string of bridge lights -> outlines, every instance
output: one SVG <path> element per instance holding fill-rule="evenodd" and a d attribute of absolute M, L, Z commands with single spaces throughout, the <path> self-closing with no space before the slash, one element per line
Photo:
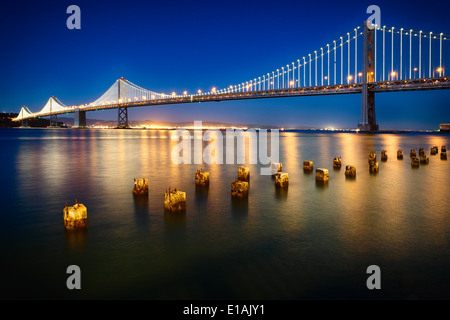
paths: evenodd
<path fill-rule="evenodd" d="M 199 96 L 262 91 L 271 90 L 281 90 L 293 88 L 338 85 L 348 84 L 356 84 L 362 77 L 362 73 L 358 71 L 358 38 L 364 35 L 358 26 L 352 31 L 327 44 L 327 45 L 288 64 L 272 71 L 244 82 L 229 86 L 218 90 L 214 87 L 209 91 L 203 93 L 200 89 L 194 94 L 189 94 L 186 90 L 180 96 L 173 92 L 171 94 L 159 93 L 145 89 L 123 78 L 118 79 L 101 97 L 89 104 L 67 107 L 54 97 L 50 98 L 45 106 L 38 114 L 59 110 L 110 105 L 127 103 L 190 97 Z M 422 73 L 422 60 L 423 39 L 428 39 L 428 78 L 434 77 L 434 72 L 438 73 L 440 77 L 445 76 L 442 60 L 443 42 L 450 40 L 450 36 L 442 33 L 425 32 L 408 29 L 374 25 L 374 63 L 373 80 L 378 81 L 403 80 L 403 46 L 405 37 L 407 48 L 409 39 L 409 64 L 405 70 L 404 79 L 408 79 L 406 70 L 409 70 L 409 79 L 415 78 L 418 70 L 419 79 L 424 78 L 426 72 Z M 439 41 L 439 66 L 435 71 L 432 67 L 432 40 Z M 386 32 L 391 35 L 391 42 L 390 72 L 386 75 L 386 39 Z M 399 71 L 394 69 L 394 34 L 399 35 Z M 413 49 L 418 49 L 417 60 L 418 66 L 412 66 L 413 37 L 418 39 L 418 46 Z M 347 73 L 344 79 L 344 49 L 347 45 Z M 27 107 L 21 109 L 22 118 L 33 115 Z M 354 40 L 354 66 L 350 62 L 352 49 L 351 44 Z M 337 54 L 340 58 L 340 73 L 337 72 Z M 382 53 L 378 55 L 377 50 L 379 41 L 382 46 Z M 377 62 L 381 58 L 381 76 L 376 73 L 380 71 Z M 320 59 L 320 85 L 318 79 L 318 67 Z M 330 68 L 330 61 L 332 55 L 333 69 Z M 324 65 L 325 56 L 327 66 L 325 70 Z M 314 82 L 312 77 L 313 72 L 314 67 Z M 336 79 L 339 74 L 340 79 Z"/>
<path fill-rule="evenodd" d="M 126 80 L 129 85 L 137 90 L 135 94 L 129 91 L 126 95 L 135 99 L 127 98 L 119 103 L 138 101 L 167 99 L 191 96 L 200 96 L 235 93 L 285 89 L 303 87 L 314 87 L 328 85 L 343 85 L 345 79 L 347 84 L 356 83 L 362 78 L 362 73 L 358 71 L 358 38 L 364 34 L 359 25 L 358 27 L 321 48 L 275 70 L 244 82 L 233 85 L 220 89 L 213 87 L 208 91 L 203 92 L 199 88 L 195 94 L 189 94 L 186 89 L 181 95 L 174 92 L 170 94 L 152 92 L 136 85 Z M 384 81 L 398 76 L 401 80 L 403 72 L 402 57 L 403 36 L 409 36 L 410 40 L 410 78 L 412 78 L 412 61 L 411 57 L 412 47 L 412 36 L 417 37 L 421 40 L 424 38 L 440 40 L 440 47 L 441 55 L 438 73 L 442 74 L 442 41 L 449 41 L 449 36 L 442 33 L 436 34 L 409 29 L 390 27 L 374 25 L 375 54 L 375 66 L 377 62 L 377 33 L 382 32 L 383 45 L 382 76 L 380 80 Z M 104 95 L 92 103 L 83 106 L 103 105 L 117 102 L 116 82 Z M 391 41 L 391 71 L 386 78 L 385 53 L 386 32 L 392 34 Z M 398 74 L 394 70 L 394 34 L 400 34 L 400 70 Z M 414 72 L 419 71 L 419 79 L 422 72 L 422 61 L 421 54 L 422 44 L 419 43 L 419 68 L 414 67 Z M 351 73 L 351 44 L 354 40 L 354 74 Z M 347 45 L 347 73 L 344 78 L 344 49 Z M 338 53 L 340 57 L 340 72 L 337 72 L 337 57 Z M 333 54 L 333 71 L 331 77 L 330 58 Z M 429 72 L 431 78 L 431 54 L 429 54 Z M 320 84 L 317 69 L 320 60 Z M 328 69 L 324 69 L 324 60 L 326 56 Z M 374 79 L 377 79 L 377 68 L 374 68 Z M 430 47 L 431 53 L 431 40 Z"/>
<path fill-rule="evenodd" d="M 333 79 L 333 85 L 344 84 L 343 55 L 344 48 L 347 44 L 347 77 L 345 77 L 348 83 L 357 83 L 359 77 L 362 77 L 362 73 L 357 71 L 358 66 L 357 53 L 358 48 L 357 41 L 358 37 L 362 36 L 363 32 L 359 31 L 360 27 L 356 27 L 352 32 L 340 37 L 332 42 L 321 48 L 287 65 L 270 72 L 241 83 L 217 90 L 214 86 L 210 91 L 202 93 L 199 89 L 196 95 L 207 95 L 270 90 L 306 87 L 306 83 L 310 87 L 318 87 L 317 63 L 320 59 L 321 69 L 320 85 L 330 85 L 331 80 L 330 73 L 330 54 L 334 53 L 333 62 L 334 66 Z M 398 75 L 401 80 L 403 72 L 402 58 L 403 48 L 403 36 L 410 36 L 410 69 L 409 78 L 412 79 L 412 70 L 417 71 L 418 69 L 420 78 L 422 61 L 421 53 L 422 43 L 419 44 L 419 68 L 412 69 L 412 61 L 411 57 L 412 49 L 412 36 L 421 38 L 440 40 L 440 60 L 439 67 L 436 71 L 440 74 L 443 74 L 442 61 L 442 41 L 450 41 L 449 36 L 442 33 L 436 34 L 429 32 L 417 31 L 410 29 L 399 28 L 374 25 L 375 30 L 383 33 L 383 72 L 381 82 L 391 78 L 386 77 L 385 58 L 385 32 L 392 33 L 391 46 L 391 71 L 388 75 L 392 78 Z M 397 74 L 394 70 L 393 64 L 394 60 L 394 44 L 393 35 L 400 34 L 400 72 Z M 351 41 L 355 41 L 354 67 L 355 75 L 350 74 L 350 63 Z M 341 52 L 340 57 L 341 63 L 340 82 L 337 81 L 336 62 L 336 54 L 339 48 Z M 324 76 L 323 60 L 326 55 L 328 58 L 328 63 L 327 74 Z M 377 32 L 374 32 L 375 38 L 375 65 L 377 58 Z M 314 84 L 312 80 L 312 64 L 315 64 L 314 69 L 315 71 Z M 431 78 L 431 52 L 429 58 L 429 72 Z M 375 67 L 374 74 L 374 78 L 377 79 L 377 70 Z M 303 67 L 303 86 L 301 71 Z M 309 67 L 308 77 L 305 76 Z M 183 95 L 188 95 L 186 90 Z M 430 42 L 430 53 L 431 51 L 431 40 Z"/>

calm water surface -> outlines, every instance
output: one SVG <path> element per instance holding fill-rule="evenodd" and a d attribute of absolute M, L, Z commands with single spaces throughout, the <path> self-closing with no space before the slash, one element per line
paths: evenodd
<path fill-rule="evenodd" d="M 172 299 L 247 299 L 374 298 L 450 298 L 450 163 L 430 155 L 430 164 L 411 169 L 408 150 L 423 147 L 428 155 L 433 145 L 450 147 L 450 136 L 430 134 L 391 134 L 367 135 L 351 133 L 316 133 L 280 132 L 280 158 L 284 171 L 289 173 L 290 184 L 287 192 L 276 191 L 272 176 L 260 176 L 258 165 L 249 165 L 252 174 L 248 201 L 231 201 L 230 184 L 237 176 L 237 164 L 177 165 L 171 162 L 171 152 L 176 143 L 170 140 L 171 131 L 35 129 L 1 129 L 0 133 L 1 167 L 1 203 L 0 246 L 2 278 L 0 282 L 1 298 Z M 71 206 L 76 199 L 88 208 L 88 229 L 83 232 L 64 232 L 62 211 L 67 200 Z M 169 186 L 187 192 L 187 211 L 183 214 L 164 213 L 163 194 Z M 315 168 L 329 168 L 331 181 L 326 185 L 317 185 L 313 174 L 303 173 L 303 160 L 313 160 Z M 66 267 L 73 264 L 81 268 L 82 290 L 70 291 L 66 288 Z M 375 292 L 366 288 L 367 266 L 377 264 L 382 272 L 382 289 Z M 375 150 L 379 159 L 382 148 L 388 150 L 389 160 L 381 163 L 378 175 L 368 174 L 367 152 Z M 133 178 L 148 177 L 150 189 L 148 199 L 135 199 L 132 194 Z M 210 187 L 206 190 L 195 189 L 194 172 L 201 167 L 210 172 Z M 357 179 L 345 179 L 345 164 L 357 165 Z M 333 156 L 342 156 L 342 170 L 332 170 Z M 396 152 L 400 147 L 405 152 L 404 160 L 396 160 Z"/>

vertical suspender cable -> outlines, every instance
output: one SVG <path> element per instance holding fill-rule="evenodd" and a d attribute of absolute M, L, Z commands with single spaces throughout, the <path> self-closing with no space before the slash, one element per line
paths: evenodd
<path fill-rule="evenodd" d="M 337 51 L 336 45 L 336 41 L 332 41 L 334 42 L 334 86 L 336 83 L 336 49 Z"/>
<path fill-rule="evenodd" d="M 410 49 L 409 53 L 410 51 L 409 60 L 409 79 L 413 78 L 412 77 L 412 69 L 411 71 L 412 67 L 412 29 L 410 29 Z"/>
<path fill-rule="evenodd" d="M 374 27 L 374 80 L 376 83 L 377 79 L 377 62 L 376 64 L 377 58 L 377 31 L 378 27 L 376 24 Z"/>
<path fill-rule="evenodd" d="M 315 86 L 317 86 L 317 59 L 318 61 L 317 56 L 317 51 L 313 51 L 315 52 Z"/>
<path fill-rule="evenodd" d="M 421 78 L 421 43 L 422 35 L 422 31 L 420 31 L 419 34 L 419 78 Z"/>
<path fill-rule="evenodd" d="M 402 80 L 402 63 L 403 65 L 402 60 L 402 34 L 403 28 L 401 28 L 400 31 L 400 72 L 399 79 Z"/>
<path fill-rule="evenodd" d="M 385 81 L 385 26 L 383 26 L 383 81 Z"/>
<path fill-rule="evenodd" d="M 348 64 L 347 68 L 348 70 L 347 79 L 347 83 L 350 83 L 350 33 L 346 34 L 348 35 Z"/>
<path fill-rule="evenodd" d="M 394 60 L 393 56 L 394 46 L 394 27 L 392 27 L 391 32 L 391 63 L 391 80 L 394 80 L 394 73 L 393 64 Z"/>
<path fill-rule="evenodd" d="M 357 30 L 355 27 L 355 70 L 354 68 L 355 76 L 355 82 L 353 83 L 357 83 L 358 72 L 357 71 Z"/>
<path fill-rule="evenodd" d="M 429 75 L 430 79 L 432 77 L 431 64 L 431 52 L 432 36 L 432 32 L 430 32 L 429 41 L 429 45 L 430 43 L 429 48 Z"/>
<path fill-rule="evenodd" d="M 442 67 L 442 39 L 443 33 L 440 33 L 440 52 L 439 69 L 439 76 L 442 77 L 442 70 L 443 72 Z"/>
<path fill-rule="evenodd" d="M 331 84 L 330 83 L 330 57 L 329 44 L 327 44 L 328 61 L 327 76 L 327 85 Z"/>
<path fill-rule="evenodd" d="M 343 37 L 340 37 L 341 41 L 341 80 L 340 84 L 343 84 Z"/>
<path fill-rule="evenodd" d="M 323 48 L 321 48 L 321 86 L 323 86 Z"/>

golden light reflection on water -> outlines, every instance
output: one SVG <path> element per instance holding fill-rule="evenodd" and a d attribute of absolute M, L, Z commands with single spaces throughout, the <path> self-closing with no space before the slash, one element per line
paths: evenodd
<path fill-rule="evenodd" d="M 345 266 L 369 260 L 370 255 L 392 263 L 406 261 L 418 252 L 425 257 L 444 256 L 449 252 L 449 162 L 440 160 L 439 155 L 430 157 L 430 163 L 412 171 L 408 150 L 423 147 L 428 155 L 432 145 L 449 145 L 450 137 L 434 135 L 366 135 L 350 133 L 312 134 L 285 132 L 280 134 L 280 160 L 289 176 L 289 187 L 285 190 L 276 189 L 272 177 L 259 175 L 260 165 L 249 164 L 249 148 L 245 147 L 246 165 L 251 168 L 250 191 L 248 201 L 231 200 L 230 184 L 237 176 L 237 164 L 175 164 L 171 162 L 172 149 L 179 142 L 170 140 L 171 131 L 102 130 L 60 131 L 54 135 L 45 130 L 41 139 L 22 140 L 14 157 L 18 199 L 25 204 L 34 203 L 30 210 L 35 216 L 48 215 L 43 221 L 61 232 L 62 221 L 59 217 L 66 200 L 80 199 L 88 204 L 88 237 L 65 237 L 69 250 L 80 252 L 94 248 L 105 255 L 115 247 L 126 248 L 129 256 L 159 256 L 158 270 L 174 270 L 173 262 L 185 268 L 197 261 L 226 261 L 230 257 L 250 255 L 245 269 L 251 270 L 258 267 L 256 262 L 269 261 L 272 274 L 260 273 L 273 281 L 292 277 L 300 266 L 304 270 L 325 264 L 328 258 Z M 163 193 L 169 186 L 187 192 L 187 211 L 180 215 L 172 215 L 163 211 Z M 330 181 L 324 188 L 316 186 L 314 174 L 303 174 L 303 160 L 313 160 L 315 168 L 324 167 L 330 170 Z M 132 196 L 133 177 L 148 177 L 150 192 L 147 199 L 137 199 Z M 210 186 L 205 191 L 194 187 L 194 171 L 201 168 L 210 172 Z M 371 175 L 368 170 L 368 152 L 375 150 L 380 166 L 379 174 Z M 344 173 L 347 163 L 357 167 L 357 179 L 346 179 Z M 332 170 L 333 156 L 342 156 L 342 170 Z M 388 150 L 388 162 L 380 162 L 380 151 Z M 396 160 L 396 149 L 404 149 L 404 160 Z M 39 197 L 39 207 L 30 199 Z M 237 262 L 229 270 L 240 270 Z M 210 142 L 202 142 L 202 150 L 206 148 Z M 171 267 L 165 268 L 163 262 L 171 262 Z M 286 265 L 296 265 L 294 269 L 286 269 Z M 260 284 L 263 291 L 268 288 Z"/>
<path fill-rule="evenodd" d="M 280 158 L 282 162 L 283 166 L 283 171 L 290 173 L 289 172 L 289 168 L 296 168 L 302 164 L 301 158 L 299 152 L 301 149 L 301 139 L 298 138 L 298 134 L 293 132 L 287 132 L 282 135 L 282 146 L 284 146 L 284 152 L 280 154 Z"/>
<path fill-rule="evenodd" d="M 346 183 L 341 203 L 337 198 L 336 207 L 346 208 L 342 213 L 343 220 L 341 234 L 341 240 L 357 246 L 360 252 L 376 252 L 384 250 L 389 257 L 394 260 L 401 260 L 411 254 L 411 247 L 407 243 L 420 241 L 420 233 L 425 231 L 418 221 L 434 215 L 432 226 L 432 232 L 439 234 L 440 244 L 444 246 L 443 233 L 446 227 L 442 227 L 442 222 L 449 217 L 445 210 L 431 210 L 429 203 L 436 201 L 434 194 L 441 195 L 448 191 L 449 184 L 438 178 L 442 173 L 442 163 L 436 163 L 437 156 L 430 160 L 430 164 L 419 167 L 420 172 L 411 169 L 409 155 L 409 148 L 428 147 L 435 144 L 443 145 L 444 141 L 439 137 L 425 137 L 426 143 L 415 136 L 410 137 L 387 135 L 360 137 L 354 135 L 345 137 L 344 154 L 343 162 L 350 158 L 357 161 L 357 177 L 355 183 Z M 367 158 L 368 150 L 375 150 L 377 154 L 377 159 L 380 163 L 380 172 L 375 175 L 368 175 L 368 169 Z M 388 150 L 388 162 L 380 162 L 380 151 L 384 149 Z M 406 151 L 404 160 L 397 160 L 396 155 L 397 148 Z M 355 153 L 355 145 L 359 145 L 359 153 Z M 442 201 L 442 196 L 437 196 Z"/>

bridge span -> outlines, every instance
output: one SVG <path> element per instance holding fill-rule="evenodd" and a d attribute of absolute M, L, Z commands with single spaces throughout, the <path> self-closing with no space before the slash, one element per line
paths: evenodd
<path fill-rule="evenodd" d="M 50 126 L 57 125 L 57 115 L 70 113 L 74 113 L 74 127 L 81 128 L 86 127 L 86 112 L 109 109 L 118 109 L 117 128 L 128 128 L 128 108 L 148 106 L 255 99 L 346 94 L 362 94 L 361 117 L 358 126 L 361 131 L 378 131 L 378 125 L 375 114 L 375 93 L 387 92 L 450 89 L 450 77 L 446 77 L 443 62 L 443 50 L 445 42 L 450 41 L 449 37 L 443 34 L 424 33 L 419 31 L 383 27 L 364 22 L 363 26 L 355 28 L 353 32 L 330 43 L 305 57 L 273 71 L 243 82 L 220 89 L 212 88 L 209 92 L 189 94 L 185 91 L 181 94 L 172 94 L 159 93 L 145 89 L 123 78 L 119 78 L 100 98 L 89 104 L 68 107 L 55 97 L 50 98 L 40 112 L 33 113 L 24 105 L 15 121 L 22 121 L 22 126 L 26 126 L 28 119 L 40 117 L 50 117 Z M 421 52 L 428 41 L 428 57 Z M 391 44 L 386 44 L 386 34 L 390 34 Z M 394 39 L 399 42 L 399 50 L 395 50 Z M 425 64 L 428 61 L 428 72 Z"/>

